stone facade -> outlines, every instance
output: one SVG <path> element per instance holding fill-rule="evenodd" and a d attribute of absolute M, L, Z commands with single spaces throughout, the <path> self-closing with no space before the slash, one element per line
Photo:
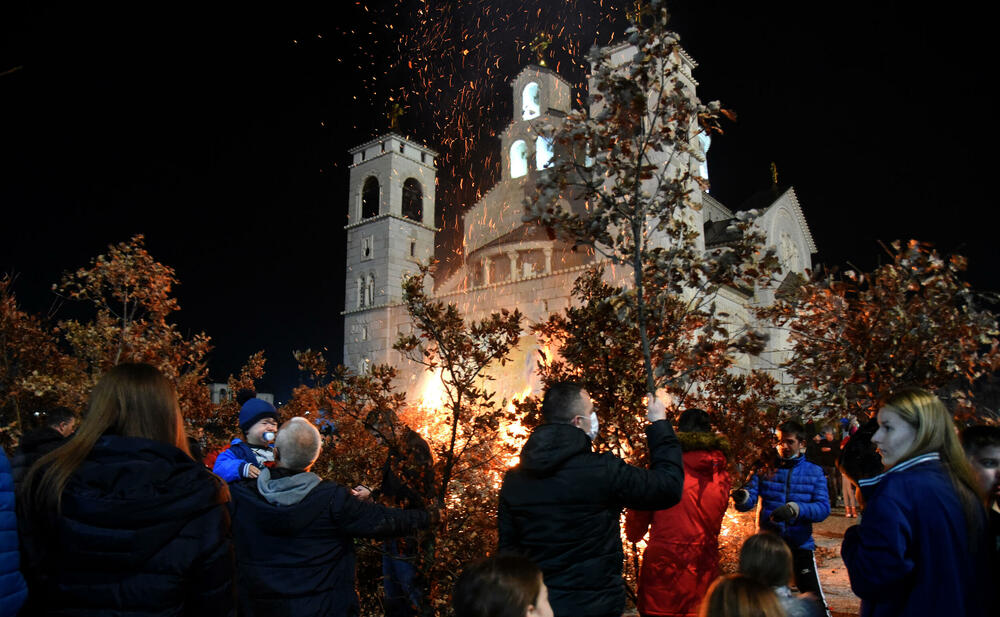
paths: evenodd
<path fill-rule="evenodd" d="M 350 150 L 353 159 L 349 179 L 349 222 L 347 226 L 345 312 L 345 365 L 362 372 L 367 366 L 393 361 L 391 346 L 395 339 L 394 314 L 398 313 L 402 297 L 401 282 L 405 276 L 416 272 L 420 263 L 427 263 L 434 255 L 434 229 L 435 151 L 391 133 Z"/>
<path fill-rule="evenodd" d="M 531 325 L 569 306 L 573 281 L 595 261 L 593 253 L 575 250 L 551 238 L 544 229 L 522 224 L 522 204 L 537 172 L 545 167 L 548 144 L 536 132 L 541 123 L 556 121 L 570 111 L 571 85 L 549 69 L 529 65 L 511 82 L 515 116 L 501 134 L 502 178 L 464 215 L 464 265 L 433 285 L 435 297 L 456 305 L 469 320 L 478 320 L 501 308 L 519 308 Z M 401 280 L 434 255 L 434 152 L 392 132 L 351 150 L 353 161 L 350 173 L 344 364 L 360 372 L 377 363 L 389 363 L 399 368 L 399 386 L 411 400 L 420 398 L 433 377 L 391 349 L 398 335 L 410 333 L 413 324 L 401 303 Z M 793 189 L 761 197 L 765 203 L 755 206 L 763 211 L 756 223 L 783 263 L 785 275 L 810 268 L 815 246 Z M 540 349 L 532 336 L 524 335 L 511 363 L 495 372 L 493 386 L 500 397 L 517 395 L 539 387 L 534 371 Z M 719 308 L 737 322 L 751 322 L 750 306 L 773 303 L 775 289 L 761 289 L 748 293 L 726 288 L 717 297 Z M 733 212 L 706 193 L 698 193 L 699 209 L 690 209 L 684 214 L 701 233 L 698 248 L 712 247 L 704 231 L 733 219 Z M 772 331 L 768 348 L 762 356 L 737 358 L 741 369 L 761 368 L 773 371 L 780 382 L 785 380 L 777 367 L 787 355 L 785 334 Z M 695 63 L 685 55 L 681 58 L 682 85 L 693 93 L 697 85 L 691 74 Z M 692 158 L 675 162 L 705 172 L 706 139 Z M 407 182 L 422 186 L 422 208 L 418 221 L 413 214 L 413 192 L 404 191 Z M 619 64 L 629 61 L 630 47 L 620 46 L 611 51 Z M 631 272 L 608 267 L 608 279 L 621 283 Z"/>
<path fill-rule="evenodd" d="M 212 383 L 208 385 L 212 404 L 218 404 L 233 399 L 236 393 L 230 391 L 227 383 Z M 271 393 L 264 393 L 258 392 L 255 397 L 266 401 L 273 405 L 274 403 L 274 395 Z"/>

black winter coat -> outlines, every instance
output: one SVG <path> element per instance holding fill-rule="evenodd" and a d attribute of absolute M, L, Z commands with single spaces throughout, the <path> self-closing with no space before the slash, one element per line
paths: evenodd
<path fill-rule="evenodd" d="M 421 510 L 398 510 L 355 499 L 345 487 L 330 481 L 320 482 L 299 501 L 289 505 L 274 505 L 261 496 L 256 479 L 231 484 L 234 536 L 237 550 L 240 615 L 270 617 L 293 615 L 297 617 L 322 616 L 355 616 L 359 614 L 359 604 L 355 586 L 355 537 L 390 537 L 403 535 L 428 525 L 428 513 Z M 289 472 L 272 467 L 273 478 L 289 477 Z"/>
<path fill-rule="evenodd" d="M 152 440 L 106 435 L 98 440 L 94 448 L 71 478 L 63 492 L 61 514 L 23 511 L 19 517 L 29 589 L 29 603 L 22 615 L 124 616 L 231 615 L 235 614 L 234 565 L 227 502 L 230 497 L 225 483 L 177 448 Z"/>
<path fill-rule="evenodd" d="M 44 426 L 25 433 L 10 460 L 15 489 L 20 491 L 20 485 L 30 468 L 38 459 L 62 445 L 67 440 L 59 432 L 48 426 Z"/>
<path fill-rule="evenodd" d="M 661 510 L 677 505 L 682 495 L 684 476 L 680 444 L 668 421 L 657 421 L 646 428 L 651 460 L 649 470 L 631 466 L 611 453 L 593 453 L 589 437 L 581 430 L 568 424 L 545 424 L 535 429 L 522 450 L 519 465 L 507 472 L 500 493 L 498 514 L 499 549 L 520 552 L 534 561 L 543 572 L 553 610 L 558 617 L 621 615 L 625 604 L 625 589 L 621 575 L 624 556 L 621 543 L 620 516 L 624 507 L 642 510 Z"/>

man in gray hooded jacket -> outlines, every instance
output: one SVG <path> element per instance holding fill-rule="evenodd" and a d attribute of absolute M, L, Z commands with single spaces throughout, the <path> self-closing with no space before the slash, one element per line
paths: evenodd
<path fill-rule="evenodd" d="M 354 537 L 397 537 L 427 526 L 431 516 L 424 510 L 398 510 L 359 500 L 346 488 L 332 481 L 325 481 L 309 471 L 321 451 L 321 438 L 316 428 L 306 419 L 297 416 L 285 423 L 278 432 L 274 447 L 275 467 L 262 469 L 258 478 L 231 484 L 232 525 L 237 557 L 240 613 L 244 615 L 298 615 L 359 615 L 359 603 L 354 585 L 355 571 Z"/>

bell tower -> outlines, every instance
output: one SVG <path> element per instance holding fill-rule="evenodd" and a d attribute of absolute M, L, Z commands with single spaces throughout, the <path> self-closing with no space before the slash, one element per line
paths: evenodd
<path fill-rule="evenodd" d="M 435 162 L 436 152 L 394 133 L 388 133 L 350 150 L 352 157 L 349 180 L 345 306 L 345 335 L 344 364 L 356 372 L 364 372 L 373 364 L 388 362 L 395 335 L 392 309 L 402 303 L 402 279 L 416 272 L 419 264 L 429 262 L 434 253 Z"/>
<path fill-rule="evenodd" d="M 541 121 L 553 121 L 571 112 L 571 85 L 555 72 L 543 67 L 530 65 L 523 69 L 511 83 L 515 111 L 513 120 L 500 136 L 502 145 L 502 179 L 513 179 L 526 177 L 530 169 L 544 169 L 552 155 L 552 144 L 548 139 L 537 134 L 534 126 Z"/>

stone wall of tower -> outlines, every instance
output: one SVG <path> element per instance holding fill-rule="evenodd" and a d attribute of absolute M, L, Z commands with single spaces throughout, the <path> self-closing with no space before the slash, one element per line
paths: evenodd
<path fill-rule="evenodd" d="M 347 227 L 345 301 L 344 313 L 345 323 L 344 364 L 358 372 L 372 365 L 393 361 L 391 346 L 395 341 L 394 314 L 402 299 L 402 282 L 406 276 L 416 273 L 421 263 L 429 263 L 434 253 L 435 152 L 391 132 L 351 150 L 352 160 L 349 184 L 349 223 Z M 420 218 L 407 218 L 403 208 L 404 188 L 409 180 L 420 188 Z M 371 179 L 378 182 L 377 213 L 364 219 L 365 188 Z"/>
<path fill-rule="evenodd" d="M 503 308 L 520 310 L 525 316 L 521 342 L 512 355 L 512 362 L 491 372 L 490 389 L 497 393 L 497 400 L 521 394 L 532 380 L 538 358 L 538 345 L 527 330 L 527 326 L 547 319 L 550 314 L 560 312 L 570 305 L 573 282 L 587 269 L 586 265 L 515 281 L 509 281 L 438 295 L 436 299 L 456 306 L 468 321 L 480 320 Z M 398 369 L 397 386 L 408 395 L 408 402 L 418 403 L 431 375 L 420 365 L 402 357 L 397 352 L 391 351 L 383 356 Z M 401 334 L 411 334 L 414 324 L 402 305 L 390 309 L 387 325 L 391 329 L 393 342 Z M 346 338 L 350 337 L 351 321 L 346 321 L 345 327 Z"/>
<path fill-rule="evenodd" d="M 646 157 L 650 163 L 666 169 L 660 173 L 666 177 L 676 176 L 683 173 L 697 174 L 705 158 L 704 144 L 698 137 L 698 131 L 692 126 L 690 146 L 691 154 L 678 155 L 671 149 L 647 152 Z M 699 250 L 705 250 L 703 231 L 703 216 L 699 210 L 701 206 L 702 193 L 693 178 L 689 185 L 691 206 L 679 213 L 694 231 L 698 232 L 695 242 Z M 692 98 L 696 97 L 697 83 L 691 71 L 698 65 L 686 53 L 682 52 L 672 59 L 678 64 L 678 85 Z M 609 48 L 610 64 L 620 70 L 625 70 L 638 52 L 637 48 L 627 43 L 623 43 Z M 650 242 L 655 246 L 666 246 L 668 242 L 665 232 L 652 231 L 650 235 Z M 655 178 L 643 180 L 643 191 L 647 194 L 652 194 L 656 191 L 658 182 Z M 647 103 L 648 107 L 647 124 L 651 121 L 658 103 L 656 97 L 650 97 Z M 591 106 L 591 117 L 597 117 L 603 106 L 603 102 L 597 102 Z M 591 93 L 597 89 L 592 77 L 590 85 Z"/>

